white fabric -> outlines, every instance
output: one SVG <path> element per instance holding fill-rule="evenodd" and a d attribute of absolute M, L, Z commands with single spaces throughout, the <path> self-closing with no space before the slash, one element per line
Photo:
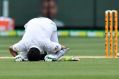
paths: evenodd
<path fill-rule="evenodd" d="M 56 61 L 60 59 L 68 50 L 69 49 L 63 49 L 59 51 L 55 54 L 49 54 L 45 56 L 45 61 Z"/>
<path fill-rule="evenodd" d="M 58 41 L 57 30 L 56 24 L 51 20 L 47 18 L 41 17 L 39 18 L 35 18 L 29 21 L 25 26 L 25 32 L 23 37 L 22 40 L 14 45 L 13 46 L 13 50 L 17 51 L 18 52 L 28 52 L 29 49 L 33 47 L 34 47 L 34 46 L 39 48 L 41 52 L 44 52 L 45 51 L 49 53 L 54 53 L 60 50 L 61 50 L 61 46 Z"/>

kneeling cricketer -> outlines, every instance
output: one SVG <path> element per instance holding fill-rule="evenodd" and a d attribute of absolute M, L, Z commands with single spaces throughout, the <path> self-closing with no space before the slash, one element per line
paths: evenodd
<path fill-rule="evenodd" d="M 43 17 L 38 17 L 40 18 L 35 18 L 31 20 L 27 23 L 26 24 L 24 27 L 25 27 L 25 32 L 21 40 L 17 43 L 11 46 L 10 47 L 9 49 L 11 54 L 15 57 L 15 61 L 37 61 L 41 60 L 50 61 L 56 61 L 60 59 L 58 58 L 60 58 L 67 52 L 68 48 L 65 47 L 60 44 L 59 44 L 58 40 L 57 29 L 56 24 L 51 20 L 47 18 Z"/>

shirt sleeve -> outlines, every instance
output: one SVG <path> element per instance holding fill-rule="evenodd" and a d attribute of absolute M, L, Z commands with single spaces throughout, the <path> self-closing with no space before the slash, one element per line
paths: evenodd
<path fill-rule="evenodd" d="M 51 41 L 54 42 L 59 43 L 58 38 L 58 34 L 56 25 L 55 23 L 53 30 L 54 28 L 54 30 L 51 36 Z"/>

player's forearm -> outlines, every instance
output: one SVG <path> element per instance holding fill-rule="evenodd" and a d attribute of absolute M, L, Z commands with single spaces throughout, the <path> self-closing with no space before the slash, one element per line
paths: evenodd
<path fill-rule="evenodd" d="M 19 54 L 10 47 L 9 50 L 11 54 L 11 55 L 15 57 L 15 56 Z"/>

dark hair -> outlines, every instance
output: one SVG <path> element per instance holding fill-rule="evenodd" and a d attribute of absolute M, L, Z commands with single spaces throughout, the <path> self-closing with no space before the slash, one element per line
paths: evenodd
<path fill-rule="evenodd" d="M 34 47 L 35 48 L 31 48 L 28 52 L 27 56 L 29 61 L 35 61 L 44 60 L 44 58 L 47 54 L 45 51 L 44 54 L 41 54 L 40 50 Z"/>
<path fill-rule="evenodd" d="M 40 53 L 39 49 L 35 48 L 31 48 L 28 52 L 27 56 L 29 61 L 39 61 L 40 59 Z"/>

